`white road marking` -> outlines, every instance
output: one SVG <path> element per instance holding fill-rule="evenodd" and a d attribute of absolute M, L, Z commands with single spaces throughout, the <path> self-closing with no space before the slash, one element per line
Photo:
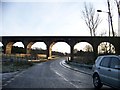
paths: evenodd
<path fill-rule="evenodd" d="M 66 67 L 62 65 L 62 62 L 64 61 L 60 62 L 60 65 L 65 68 L 66 68 Z"/>
<path fill-rule="evenodd" d="M 6 81 L 6 83 L 1 86 L 5 86 L 9 84 L 7 83 L 11 83 L 14 79 L 15 80 L 16 77 L 21 77 L 19 76 L 25 72 L 26 71 L 23 71 L 19 73 L 12 78 L 10 80 Z"/>
<path fill-rule="evenodd" d="M 60 64 L 63 68 L 67 68 L 68 67 L 70 68 L 72 67 L 68 66 L 67 67 L 63 65 L 62 62 L 64 61 L 60 62 Z"/>
<path fill-rule="evenodd" d="M 67 79 L 61 74 L 59 73 L 55 70 L 54 71 L 55 73 L 61 77 L 67 82 L 72 85 L 76 88 L 80 88 L 79 87 L 71 82 Z"/>
<path fill-rule="evenodd" d="M 61 77 L 66 81 L 72 85 L 76 88 L 80 88 L 79 87 L 68 80 L 61 74 L 56 71 L 54 72 Z"/>

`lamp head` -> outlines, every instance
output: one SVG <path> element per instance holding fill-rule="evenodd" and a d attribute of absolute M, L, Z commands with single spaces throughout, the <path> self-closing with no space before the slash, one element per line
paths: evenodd
<path fill-rule="evenodd" d="M 97 10 L 97 12 L 102 12 L 102 10 Z"/>

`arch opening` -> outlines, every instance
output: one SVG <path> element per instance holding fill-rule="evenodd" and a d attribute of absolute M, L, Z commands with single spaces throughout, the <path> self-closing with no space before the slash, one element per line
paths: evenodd
<path fill-rule="evenodd" d="M 50 47 L 51 47 L 51 52 L 50 50 L 51 54 L 51 57 L 61 57 L 66 56 L 70 54 L 70 46 L 65 42 L 53 42 Z"/>
<path fill-rule="evenodd" d="M 4 51 L 2 42 L 0 42 L 0 59 L 2 56 L 3 51 Z"/>
<path fill-rule="evenodd" d="M 93 47 L 90 43 L 86 42 L 81 42 L 77 43 L 74 47 L 74 61 L 82 64 L 93 64 L 94 62 L 94 56 Z"/>
<path fill-rule="evenodd" d="M 15 42 L 14 44 L 13 42 L 11 53 L 14 54 L 25 54 L 25 51 L 24 46 L 22 42 Z"/>
<path fill-rule="evenodd" d="M 29 49 L 30 59 L 38 60 L 41 59 L 45 59 L 47 55 L 46 56 L 46 52 L 47 48 L 45 43 L 43 42 L 33 42 L 29 43 L 28 47 Z"/>
<path fill-rule="evenodd" d="M 116 53 L 114 45 L 108 42 L 101 42 L 98 46 L 98 52 L 99 56 L 101 54 L 115 54 Z"/>
<path fill-rule="evenodd" d="M 3 45 L 1 41 L 0 43 L 0 47 L 4 46 Z"/>
<path fill-rule="evenodd" d="M 4 52 L 3 51 L 3 45 L 1 41 L 0 43 L 0 53 Z"/>

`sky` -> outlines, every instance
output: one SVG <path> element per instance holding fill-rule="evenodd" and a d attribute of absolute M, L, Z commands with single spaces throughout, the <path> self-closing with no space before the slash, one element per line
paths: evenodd
<path fill-rule="evenodd" d="M 96 11 L 99 9 L 103 10 L 104 11 L 108 11 L 107 8 L 107 0 L 1 0 L 0 5 L 1 8 L 0 13 L 1 11 L 0 16 L 1 21 L 0 24 L 0 33 L 1 31 L 0 36 L 90 36 L 89 30 L 84 21 L 82 17 L 82 13 L 81 12 L 84 8 L 84 2 L 91 3 L 93 4 Z M 99 13 L 101 20 L 102 18 L 102 22 L 99 26 L 97 30 L 97 35 L 100 35 L 101 32 L 106 31 L 108 36 L 108 22 L 107 17 L 108 19 L 107 13 Z M 113 19 L 114 27 L 114 29 L 117 33 L 118 27 L 117 10 L 113 3 L 112 5 Z M 59 44 L 58 47 L 60 46 Z M 56 50 L 58 49 L 57 47 Z"/>

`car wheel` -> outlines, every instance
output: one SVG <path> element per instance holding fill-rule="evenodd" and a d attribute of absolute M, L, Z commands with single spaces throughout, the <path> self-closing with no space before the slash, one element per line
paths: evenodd
<path fill-rule="evenodd" d="M 100 80 L 99 76 L 96 74 L 93 76 L 93 83 L 95 88 L 100 89 L 103 85 Z"/>

